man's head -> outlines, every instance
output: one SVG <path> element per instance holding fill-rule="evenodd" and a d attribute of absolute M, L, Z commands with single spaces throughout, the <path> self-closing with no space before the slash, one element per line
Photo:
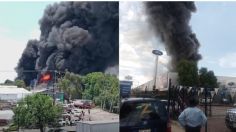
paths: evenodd
<path fill-rule="evenodd" d="M 198 99 L 195 97 L 190 97 L 189 102 L 189 107 L 194 107 L 198 105 L 199 103 Z"/>

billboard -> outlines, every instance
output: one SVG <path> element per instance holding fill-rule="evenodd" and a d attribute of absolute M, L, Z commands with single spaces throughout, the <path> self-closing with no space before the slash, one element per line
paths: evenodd
<path fill-rule="evenodd" d="M 124 98 L 125 97 L 129 97 L 131 93 L 131 87 L 133 83 L 132 81 L 120 81 L 120 96 Z"/>

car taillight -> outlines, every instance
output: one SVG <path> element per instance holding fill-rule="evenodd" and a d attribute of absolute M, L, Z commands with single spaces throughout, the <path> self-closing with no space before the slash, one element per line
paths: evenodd
<path fill-rule="evenodd" d="M 171 132 L 171 120 L 169 119 L 167 123 L 167 128 L 166 132 Z"/>

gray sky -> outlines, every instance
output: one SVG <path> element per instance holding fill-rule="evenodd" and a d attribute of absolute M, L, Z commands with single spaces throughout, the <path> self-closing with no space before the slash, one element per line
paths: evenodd
<path fill-rule="evenodd" d="M 235 35 L 236 31 L 236 2 L 195 2 L 197 8 L 197 12 L 192 14 L 192 18 L 190 22 L 193 31 L 196 35 L 201 45 L 199 53 L 203 56 L 203 59 L 199 61 L 199 67 L 206 67 L 210 70 L 214 71 L 216 75 L 221 76 L 236 76 L 236 44 L 235 46 L 236 39 Z M 120 79 L 124 79 L 125 75 L 131 75 L 134 81 L 134 85 L 139 85 L 148 81 L 153 78 L 154 62 L 155 56 L 150 52 L 154 49 L 159 49 L 165 52 L 165 51 L 161 43 L 155 35 L 153 35 L 152 28 L 150 28 L 147 22 L 145 14 L 143 10 L 142 2 L 121 2 L 120 5 L 120 72 Z M 159 66 L 159 72 L 165 72 L 167 68 L 165 68 L 168 63 L 168 56 L 164 55 L 160 57 Z"/>
<path fill-rule="evenodd" d="M 48 4 L 53 3 L 51 2 L 0 2 L 0 14 L 1 18 L 0 25 L 0 42 L 1 46 L 0 51 L 0 59 L 1 63 L 0 68 L 0 83 L 6 81 L 4 80 L 9 79 L 13 80 L 16 76 L 16 73 L 14 69 L 17 65 L 18 61 L 20 58 L 23 51 L 26 46 L 28 40 L 31 39 L 38 39 L 40 34 L 39 26 L 38 22 L 41 17 L 42 17 L 44 9 L 45 9 Z"/>
<path fill-rule="evenodd" d="M 236 31 L 236 2 L 195 2 L 198 9 L 196 13 L 192 14 L 191 24 L 192 28 L 201 44 L 200 52 L 204 58 L 199 63 L 199 67 L 206 67 L 209 69 L 214 71 L 216 75 L 227 76 L 236 76 L 236 39 L 235 35 Z M 155 56 L 150 52 L 154 49 L 160 49 L 164 51 L 164 49 L 157 37 L 153 35 L 152 30 L 147 23 L 141 2 L 120 2 L 120 64 L 119 69 L 120 79 L 123 79 L 127 75 L 132 75 L 136 84 L 140 84 L 152 79 L 153 75 Z M 14 70 L 26 44 L 29 39 L 38 38 L 40 34 L 38 20 L 42 17 L 45 7 L 52 2 L 0 2 L 0 13 L 1 17 L 0 26 L 0 42 L 1 46 L 0 51 L 0 58 L 1 62 L 0 71 L 0 83 L 7 79 L 13 79 L 17 76 Z M 161 72 L 167 71 L 165 67 L 168 62 L 168 57 L 165 52 L 164 55 L 160 57 L 159 66 Z"/>

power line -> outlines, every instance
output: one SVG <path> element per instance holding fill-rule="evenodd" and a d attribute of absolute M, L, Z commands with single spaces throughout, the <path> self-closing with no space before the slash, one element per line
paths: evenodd
<path fill-rule="evenodd" d="M 36 72 L 53 72 L 56 73 L 54 72 L 59 73 L 67 73 L 65 71 L 53 70 L 20 70 L 20 72 L 33 72 L 31 73 Z M 2 72 L 16 72 L 17 74 L 17 71 L 9 70 L 0 70 L 0 74 Z"/>

